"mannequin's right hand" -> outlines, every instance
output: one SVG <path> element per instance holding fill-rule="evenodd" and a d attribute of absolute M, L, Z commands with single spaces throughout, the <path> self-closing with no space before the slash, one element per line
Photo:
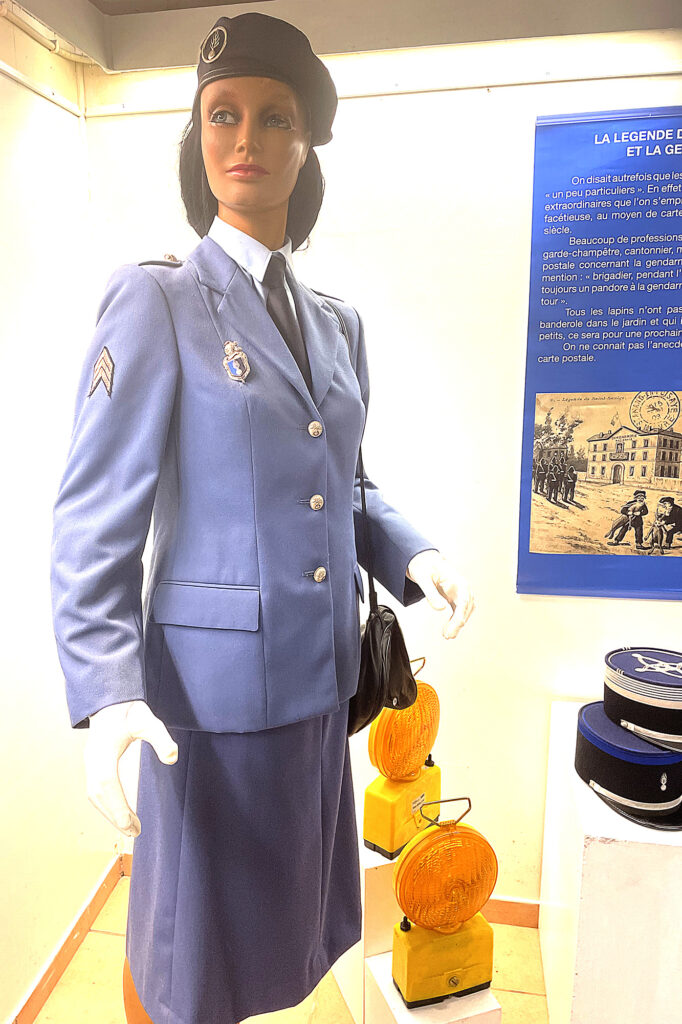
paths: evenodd
<path fill-rule="evenodd" d="M 139 819 L 128 803 L 122 787 L 118 771 L 119 759 L 130 744 L 137 739 L 146 740 L 151 744 L 162 763 L 171 764 L 177 762 L 178 748 L 162 721 L 155 716 L 144 700 L 132 700 L 105 707 L 89 717 L 89 728 L 84 753 L 88 799 L 123 835 L 136 837 L 140 834 L 141 828 Z"/>

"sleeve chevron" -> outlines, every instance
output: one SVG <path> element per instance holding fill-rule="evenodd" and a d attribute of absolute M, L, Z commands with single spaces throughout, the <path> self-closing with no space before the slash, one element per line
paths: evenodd
<path fill-rule="evenodd" d="M 88 394 L 88 398 L 92 395 L 100 382 L 102 383 L 110 398 L 111 397 L 113 385 L 114 364 L 108 348 L 104 346 L 94 365 L 92 382 Z"/>

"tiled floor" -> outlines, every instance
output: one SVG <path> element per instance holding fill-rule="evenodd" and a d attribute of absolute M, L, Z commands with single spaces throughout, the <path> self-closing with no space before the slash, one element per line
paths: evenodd
<path fill-rule="evenodd" d="M 546 1004 L 544 980 L 541 961 L 538 930 L 534 929 L 494 924 L 494 957 L 492 989 L 502 1008 L 502 1024 L 547 1024 L 548 1020 Z"/>
<path fill-rule="evenodd" d="M 130 878 L 125 877 L 120 880 L 73 959 L 37 1018 L 36 1024 L 125 1024 L 121 982 L 125 948 L 125 929 Z M 493 990 L 501 1005 L 503 1024 L 548 1024 L 537 930 L 506 925 L 494 925 L 495 955 Z M 249 1018 L 249 1024 L 315 1024 L 354 1024 L 332 974 L 328 973 L 316 990 L 314 1015 L 310 1017 L 311 996 L 298 1006 L 278 1013 Z"/>

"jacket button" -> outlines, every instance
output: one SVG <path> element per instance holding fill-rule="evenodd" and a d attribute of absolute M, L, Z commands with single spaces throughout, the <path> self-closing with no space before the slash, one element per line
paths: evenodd
<path fill-rule="evenodd" d="M 324 504 L 324 499 L 322 495 L 318 494 L 314 494 L 310 499 L 309 503 L 311 508 L 314 510 L 318 510 L 322 508 Z"/>
<path fill-rule="evenodd" d="M 314 437 L 317 437 L 321 435 L 323 431 L 323 425 L 318 421 L 314 420 L 309 423 L 307 428 L 310 435 Z"/>
<path fill-rule="evenodd" d="M 326 577 L 327 573 L 324 567 L 321 566 L 316 568 L 313 574 L 314 580 L 317 582 L 322 582 Z"/>

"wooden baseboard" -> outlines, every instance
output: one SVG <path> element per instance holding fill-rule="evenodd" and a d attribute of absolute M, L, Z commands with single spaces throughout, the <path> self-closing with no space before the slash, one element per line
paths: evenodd
<path fill-rule="evenodd" d="M 492 924 L 506 924 L 537 929 L 539 921 L 539 903 L 532 901 L 517 901 L 501 899 L 491 899 L 482 909 L 483 916 Z"/>
<path fill-rule="evenodd" d="M 83 911 L 31 994 L 14 1019 L 12 1024 L 33 1024 L 37 1016 L 88 933 L 94 921 L 123 874 L 123 855 L 119 855 L 114 861 L 89 903 Z"/>

